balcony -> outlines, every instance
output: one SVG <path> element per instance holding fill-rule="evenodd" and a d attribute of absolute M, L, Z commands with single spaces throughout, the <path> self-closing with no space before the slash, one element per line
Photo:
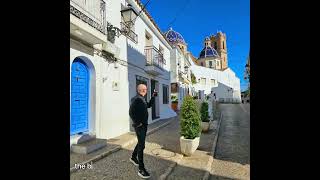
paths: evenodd
<path fill-rule="evenodd" d="M 164 60 L 163 55 L 156 47 L 152 46 L 146 46 L 145 49 L 146 64 L 145 71 L 150 74 L 155 75 L 160 75 L 164 74 L 164 68 L 163 68 L 166 63 L 165 58 Z"/>
<path fill-rule="evenodd" d="M 121 22 L 121 30 L 123 31 L 127 38 L 136 43 L 138 43 L 138 35 L 128 27 L 125 23 Z"/>
<path fill-rule="evenodd" d="M 70 0 L 70 35 L 82 40 L 92 45 L 98 44 L 102 44 L 107 42 L 107 35 L 105 13 L 105 2 L 102 0 L 92 0 L 88 1 L 78 0 Z"/>

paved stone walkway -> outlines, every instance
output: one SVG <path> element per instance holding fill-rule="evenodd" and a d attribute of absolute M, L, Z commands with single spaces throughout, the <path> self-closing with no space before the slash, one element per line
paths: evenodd
<path fill-rule="evenodd" d="M 250 165 L 250 109 L 249 104 L 244 105 L 242 104 L 220 104 L 219 106 L 223 116 L 221 123 L 214 160 L 212 166 L 211 175 L 210 179 L 249 179 Z"/>
<path fill-rule="evenodd" d="M 70 168 L 75 166 L 76 163 L 80 163 L 89 160 L 94 157 L 98 155 L 102 154 L 115 148 L 119 147 L 132 139 L 136 138 L 136 136 L 134 132 L 129 132 L 120 136 L 110 139 L 107 140 L 107 146 L 103 148 L 91 153 L 86 155 L 82 154 L 70 153 Z M 168 119 L 164 119 L 151 124 L 148 128 L 148 132 L 158 127 L 171 121 L 173 119 L 171 118 L 166 118 Z"/>
<path fill-rule="evenodd" d="M 149 135 L 146 139 L 146 143 L 144 153 L 145 166 L 152 176 L 150 179 L 156 179 L 167 170 L 169 166 L 177 160 L 178 156 L 173 152 L 181 147 L 176 147 L 180 136 L 178 136 L 179 132 L 179 129 L 177 129 L 179 122 L 177 117 L 176 120 L 165 127 L 154 133 Z M 91 169 L 80 170 L 74 173 L 72 173 L 70 179 L 78 180 L 79 179 L 119 179 L 141 179 L 137 174 L 138 167 L 135 167 L 129 160 L 132 152 L 136 144 L 132 144 L 123 149 L 109 155 L 93 164 L 93 168 Z"/>
<path fill-rule="evenodd" d="M 198 149 L 192 157 L 182 157 L 180 150 L 180 122 L 178 117 L 168 125 L 153 133 L 148 136 L 147 135 L 144 156 L 146 169 L 151 173 L 151 179 L 159 179 L 161 175 L 168 171 L 173 164 L 178 163 L 174 168 L 167 178 L 168 179 L 202 179 L 205 172 L 204 168 L 208 163 L 215 133 L 214 129 L 200 137 L 200 144 Z M 136 167 L 128 161 L 134 148 L 135 144 L 132 144 L 96 162 L 92 165 L 92 169 L 79 170 L 71 174 L 70 180 L 86 179 L 90 180 L 99 179 L 128 179 L 132 180 L 137 179 L 141 179 L 137 174 L 138 167 Z"/>

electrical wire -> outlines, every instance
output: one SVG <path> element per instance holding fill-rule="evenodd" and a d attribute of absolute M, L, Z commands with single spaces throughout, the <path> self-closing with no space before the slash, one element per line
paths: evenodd
<path fill-rule="evenodd" d="M 184 11 L 184 10 L 191 0 L 187 0 L 184 6 L 182 7 L 184 8 L 179 9 L 181 10 L 177 12 L 174 18 L 168 25 L 167 29 L 169 29 L 171 25 L 175 22 L 179 14 L 180 13 Z"/>
<path fill-rule="evenodd" d="M 134 23 L 135 21 L 138 17 L 139 17 L 141 13 L 145 8 L 150 1 L 151 0 L 148 0 L 141 10 L 140 11 L 137 16 L 133 21 Z"/>

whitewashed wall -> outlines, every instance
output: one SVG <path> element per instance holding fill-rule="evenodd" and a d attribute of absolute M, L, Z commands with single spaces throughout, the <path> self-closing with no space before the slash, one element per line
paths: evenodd
<path fill-rule="evenodd" d="M 235 92 L 233 96 L 236 98 L 240 97 L 239 93 L 237 92 L 240 92 L 240 80 L 230 68 L 227 69 L 223 71 L 216 70 L 196 65 L 192 60 L 191 65 L 191 69 L 193 73 L 194 73 L 198 82 L 198 83 L 194 85 L 196 91 L 200 90 L 204 90 L 205 95 L 206 94 L 210 94 L 212 90 L 212 88 L 218 87 L 218 83 L 220 83 L 226 86 L 226 87 L 233 88 Z M 206 85 L 202 85 L 198 79 L 200 79 L 201 78 L 206 78 Z M 224 94 L 226 93 L 222 90 L 224 88 L 222 87 L 221 86 L 222 89 L 217 92 L 222 93 L 224 93 L 219 95 L 223 96 L 229 96 L 229 94 Z M 215 79 L 215 83 L 214 85 L 210 84 L 210 79 Z"/>
<path fill-rule="evenodd" d="M 89 71 L 94 71 L 94 76 L 89 80 L 95 83 L 90 86 L 95 91 L 90 93 L 90 102 L 91 106 L 89 114 L 90 133 L 95 134 L 97 138 L 102 138 L 106 139 L 116 137 L 129 131 L 130 120 L 128 113 L 123 113 L 122 109 L 129 109 L 128 98 L 129 100 L 128 83 L 128 72 L 127 67 L 121 65 L 108 62 L 103 58 L 93 53 L 93 48 L 89 48 L 74 40 L 70 40 L 70 70 L 73 60 L 77 57 L 86 57 L 93 67 L 89 67 Z M 116 27 L 120 27 L 121 15 L 120 13 L 121 5 L 119 1 L 105 0 L 106 4 L 106 20 Z M 126 41 L 125 36 L 115 37 L 115 41 L 114 45 L 120 49 L 119 59 L 125 60 L 127 56 Z M 119 86 L 118 90 L 113 89 L 112 86 L 113 82 L 117 82 Z M 99 48 L 99 45 L 94 47 Z"/>
<path fill-rule="evenodd" d="M 159 101 L 159 105 L 160 119 L 172 117 L 177 115 L 171 109 L 171 102 L 170 98 L 171 86 L 170 87 L 171 79 L 170 75 L 171 65 L 170 56 L 170 52 L 172 48 L 164 38 L 147 17 L 143 11 L 140 16 L 136 19 L 134 27 L 134 31 L 138 36 L 138 44 L 128 39 L 127 42 L 127 62 L 129 63 L 128 67 L 129 93 L 129 100 L 136 95 L 136 75 L 138 75 L 148 79 L 148 85 L 151 86 L 151 79 L 158 81 L 159 95 L 158 93 Z M 163 56 L 167 63 L 163 66 L 164 70 L 163 75 L 153 76 L 145 72 L 144 69 L 146 64 L 145 53 L 146 39 L 145 41 L 146 31 L 152 36 L 152 45 L 158 49 L 159 49 L 159 44 L 163 49 Z M 162 86 L 163 84 L 167 85 L 169 89 L 169 104 L 163 104 L 163 95 Z M 138 6 L 135 1 L 127 0 L 138 12 L 141 10 Z M 149 124 L 158 121 L 152 119 L 151 107 L 149 110 Z M 152 92 L 148 92 L 150 99 Z"/>

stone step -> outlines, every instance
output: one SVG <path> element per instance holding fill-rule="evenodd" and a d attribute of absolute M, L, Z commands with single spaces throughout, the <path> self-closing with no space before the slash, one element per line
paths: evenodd
<path fill-rule="evenodd" d="M 77 144 L 79 144 L 87 142 L 91 140 L 97 139 L 96 138 L 96 136 L 94 135 L 85 134 L 83 135 L 78 139 Z"/>
<path fill-rule="evenodd" d="M 88 154 L 95 151 L 100 149 L 106 146 L 107 144 L 107 140 L 105 139 L 91 139 L 84 142 L 77 144 L 72 145 L 71 148 L 72 152 L 80 154 Z"/>

